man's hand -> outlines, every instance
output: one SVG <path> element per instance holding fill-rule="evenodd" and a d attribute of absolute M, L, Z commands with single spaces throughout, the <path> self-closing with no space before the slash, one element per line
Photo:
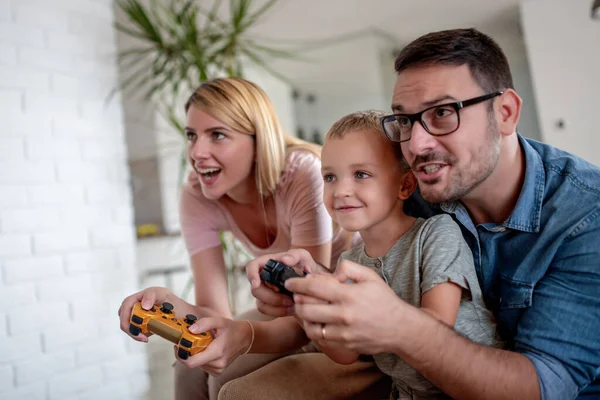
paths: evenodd
<path fill-rule="evenodd" d="M 305 271 L 309 273 L 328 273 L 328 270 L 322 267 L 314 261 L 308 251 L 301 249 L 292 249 L 287 252 L 261 256 L 256 258 L 248 263 L 246 267 L 246 273 L 252 287 L 252 294 L 257 300 L 257 309 L 264 314 L 276 317 L 286 316 L 294 314 L 293 300 L 289 297 L 277 292 L 277 288 L 263 283 L 260 278 L 260 272 L 264 267 L 265 263 L 270 259 L 274 259 L 294 268 L 299 274 Z"/>
<path fill-rule="evenodd" d="M 341 261 L 333 275 L 309 275 L 304 278 L 297 278 L 286 280 L 286 288 L 294 293 L 296 315 L 304 321 L 303 325 L 309 338 L 316 341 L 325 341 L 339 345 L 361 354 L 373 354 L 391 351 L 398 338 L 398 333 L 404 313 L 415 308 L 401 300 L 377 274 L 368 268 L 347 260 Z M 354 284 L 344 283 L 348 280 L 354 281 Z"/>

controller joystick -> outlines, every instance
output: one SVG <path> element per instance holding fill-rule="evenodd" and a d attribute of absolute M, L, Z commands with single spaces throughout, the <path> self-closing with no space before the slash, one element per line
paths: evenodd
<path fill-rule="evenodd" d="M 160 310 L 164 313 L 167 314 L 171 314 L 173 309 L 174 308 L 172 304 L 167 302 L 163 302 Z"/>
<path fill-rule="evenodd" d="M 187 314 L 184 320 L 184 322 L 190 325 L 194 324 L 197 319 L 197 317 L 196 316 L 191 314 Z"/>

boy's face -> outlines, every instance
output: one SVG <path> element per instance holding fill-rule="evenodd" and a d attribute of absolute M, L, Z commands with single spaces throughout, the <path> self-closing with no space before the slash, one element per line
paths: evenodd
<path fill-rule="evenodd" d="M 322 150 L 322 173 L 324 181 L 324 203 L 333 220 L 347 231 L 362 231 L 373 227 L 385 219 L 396 206 L 402 207 L 402 203 L 398 197 L 405 172 L 401 171 L 398 161 L 388 140 L 377 132 L 361 131 L 347 132 L 342 138 L 327 139 Z"/>

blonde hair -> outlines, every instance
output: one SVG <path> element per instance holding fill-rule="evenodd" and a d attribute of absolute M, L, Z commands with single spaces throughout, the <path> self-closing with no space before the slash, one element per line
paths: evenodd
<path fill-rule="evenodd" d="M 256 141 L 255 179 L 258 192 L 261 196 L 266 197 L 275 191 L 284 168 L 286 155 L 290 152 L 296 150 L 303 150 L 308 151 L 320 157 L 321 147 L 317 145 L 303 141 L 284 132 L 279 121 L 272 103 L 266 93 L 254 83 L 241 78 L 218 78 L 203 83 L 191 96 L 185 106 L 186 113 L 191 106 L 196 107 L 235 130 L 254 136 Z"/>
<path fill-rule="evenodd" d="M 359 131 L 366 132 L 373 132 L 385 139 L 393 149 L 400 166 L 403 171 L 409 171 L 410 167 L 402 155 L 401 147 L 399 143 L 389 140 L 385 134 L 382 126 L 381 119 L 386 115 L 383 111 L 375 110 L 366 110 L 351 113 L 343 117 L 334 123 L 325 136 L 325 140 L 340 139 L 344 137 L 347 133 Z"/>

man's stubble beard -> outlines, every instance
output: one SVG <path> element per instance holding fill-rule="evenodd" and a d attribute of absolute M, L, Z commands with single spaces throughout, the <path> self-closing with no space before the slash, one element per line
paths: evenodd
<path fill-rule="evenodd" d="M 438 156 L 435 155 L 423 157 L 422 160 L 429 158 L 439 160 L 443 160 L 449 164 L 453 170 L 448 184 L 441 193 L 434 190 L 428 190 L 428 186 L 432 186 L 439 182 L 439 178 L 426 184 L 420 184 L 420 191 L 423 198 L 431 203 L 453 202 L 459 200 L 467 195 L 477 187 L 489 177 L 495 169 L 500 156 L 501 142 L 501 136 L 493 112 L 488 112 L 488 119 L 487 134 L 486 141 L 476 151 L 467 171 L 458 169 L 455 165 L 458 160 L 454 156 L 449 154 Z"/>

